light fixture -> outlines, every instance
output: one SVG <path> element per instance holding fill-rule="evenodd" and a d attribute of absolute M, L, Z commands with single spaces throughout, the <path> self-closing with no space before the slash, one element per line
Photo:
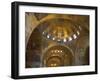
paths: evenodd
<path fill-rule="evenodd" d="M 74 33 L 73 38 L 76 39 L 77 37 L 76 33 L 75 35 Z"/>
<path fill-rule="evenodd" d="M 55 40 L 54 36 L 52 39 L 53 40 Z"/>
<path fill-rule="evenodd" d="M 56 40 L 59 41 L 60 41 L 60 39 Z"/>
<path fill-rule="evenodd" d="M 50 35 L 48 33 L 47 38 L 50 38 Z"/>
<path fill-rule="evenodd" d="M 82 30 L 82 29 L 79 25 L 79 29 Z"/>
<path fill-rule="evenodd" d="M 63 50 L 59 51 L 62 52 L 62 51 Z"/>
<path fill-rule="evenodd" d="M 78 36 L 80 34 L 78 30 L 77 33 Z"/>
<path fill-rule="evenodd" d="M 65 42 L 68 40 L 64 39 L 62 40 Z"/>
<path fill-rule="evenodd" d="M 70 41 L 73 39 L 70 37 L 67 39 Z"/>
<path fill-rule="evenodd" d="M 45 32 L 41 33 L 44 34 L 45 34 Z"/>

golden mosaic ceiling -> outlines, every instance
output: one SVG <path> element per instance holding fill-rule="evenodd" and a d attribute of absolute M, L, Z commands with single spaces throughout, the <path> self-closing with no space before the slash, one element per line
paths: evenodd
<path fill-rule="evenodd" d="M 48 67 L 65 66 L 69 66 L 84 65 L 88 65 L 89 63 L 89 16 L 87 15 L 75 15 L 67 14 L 56 14 L 32 13 L 28 13 L 27 11 L 26 16 L 26 25 L 25 32 L 26 54 L 26 68 L 33 67 Z"/>

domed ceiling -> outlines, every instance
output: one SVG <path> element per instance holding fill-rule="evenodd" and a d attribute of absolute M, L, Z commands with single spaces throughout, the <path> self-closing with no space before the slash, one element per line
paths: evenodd
<path fill-rule="evenodd" d="M 58 18 L 59 19 L 52 19 L 48 21 L 45 22 L 48 22 L 49 25 L 47 27 L 43 27 L 42 31 L 42 35 L 46 38 L 50 40 L 53 40 L 54 41 L 66 43 L 71 41 L 77 39 L 80 34 L 81 30 L 82 30 L 81 26 L 70 20 L 66 19 L 62 19 Z"/>
<path fill-rule="evenodd" d="M 68 66 L 85 65 L 89 65 L 89 16 L 87 15 L 83 15 L 61 14 L 37 13 L 27 12 L 26 15 L 25 36 L 26 54 L 26 68 L 41 67 L 51 67 L 64 66 Z"/>

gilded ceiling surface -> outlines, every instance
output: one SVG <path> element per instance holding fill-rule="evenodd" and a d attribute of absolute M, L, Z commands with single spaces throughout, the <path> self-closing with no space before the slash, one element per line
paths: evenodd
<path fill-rule="evenodd" d="M 89 16 L 87 15 L 68 14 L 60 14 L 42 13 L 38 13 L 26 12 L 25 15 L 25 36 L 26 54 L 26 68 L 43 67 L 53 67 L 70 66 L 76 66 L 85 65 L 89 65 Z"/>

